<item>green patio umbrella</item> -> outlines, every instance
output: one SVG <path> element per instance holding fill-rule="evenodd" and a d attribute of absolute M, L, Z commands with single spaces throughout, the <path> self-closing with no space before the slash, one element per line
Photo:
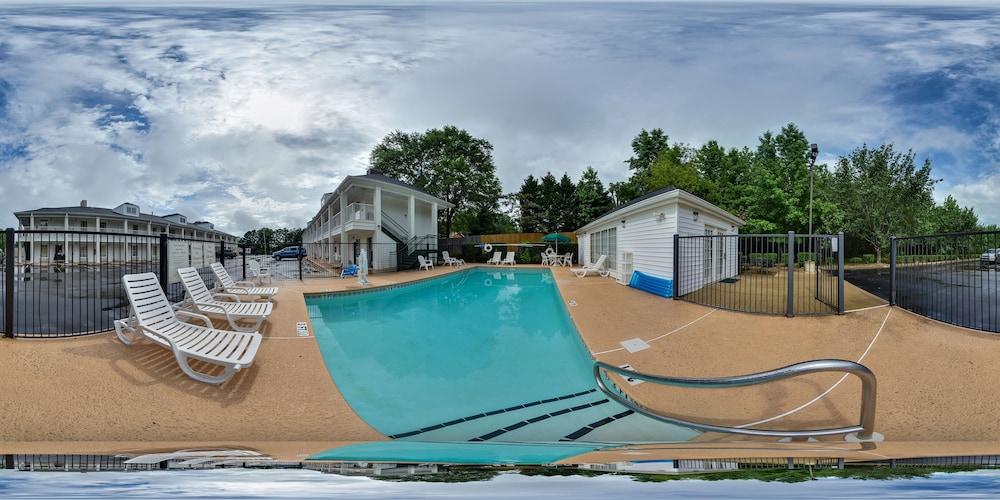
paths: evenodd
<path fill-rule="evenodd" d="M 567 236 L 560 233 L 551 233 L 546 235 L 542 238 L 542 242 L 549 243 L 559 243 L 566 244 L 571 243 L 571 239 Z"/>

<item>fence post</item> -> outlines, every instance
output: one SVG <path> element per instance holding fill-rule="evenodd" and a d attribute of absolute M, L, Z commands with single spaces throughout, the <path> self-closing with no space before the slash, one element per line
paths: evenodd
<path fill-rule="evenodd" d="M 14 324 L 14 311 L 15 257 L 14 253 L 15 245 L 14 239 L 15 235 L 13 228 L 6 228 L 5 233 L 4 268 L 5 274 L 4 329 L 4 336 L 10 338 L 14 336 L 13 326 Z"/>
<path fill-rule="evenodd" d="M 301 282 L 302 278 L 302 265 L 303 257 L 300 252 L 298 256 L 298 273 L 299 279 Z"/>
<path fill-rule="evenodd" d="M 786 263 L 787 281 L 786 310 L 786 317 L 794 317 L 794 271 L 795 235 L 794 231 L 789 231 L 788 235 Z"/>
<path fill-rule="evenodd" d="M 838 246 L 838 314 L 844 315 L 845 311 L 845 238 L 843 232 L 838 232 L 837 236 Z"/>
<path fill-rule="evenodd" d="M 167 233 L 160 233 L 159 252 L 159 273 L 161 288 L 166 295 L 167 295 L 169 278 L 168 275 L 168 245 L 169 241 Z"/>
<path fill-rule="evenodd" d="M 672 295 L 675 300 L 680 298 L 679 290 L 680 278 L 680 272 L 679 234 L 675 233 L 673 236 L 673 253 L 672 257 L 673 271 Z"/>
<path fill-rule="evenodd" d="M 225 242 L 224 240 L 220 240 L 220 254 L 219 261 L 222 266 L 225 267 L 225 260 L 226 258 L 225 253 L 226 249 Z"/>
<path fill-rule="evenodd" d="M 246 258 L 247 248 L 243 246 L 242 251 L 242 280 L 246 280 Z"/>
<path fill-rule="evenodd" d="M 897 275 L 897 240 L 895 236 L 891 236 L 890 239 L 890 306 L 896 306 L 897 287 L 896 283 Z"/>

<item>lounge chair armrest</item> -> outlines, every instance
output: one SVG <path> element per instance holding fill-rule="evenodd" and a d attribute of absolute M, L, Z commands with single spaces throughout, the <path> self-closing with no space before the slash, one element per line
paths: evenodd
<path fill-rule="evenodd" d="M 187 310 L 181 309 L 175 312 L 175 314 L 180 317 L 181 316 L 185 316 L 192 319 L 196 319 L 200 320 L 204 323 L 207 328 L 215 328 L 211 321 L 207 316 Z"/>

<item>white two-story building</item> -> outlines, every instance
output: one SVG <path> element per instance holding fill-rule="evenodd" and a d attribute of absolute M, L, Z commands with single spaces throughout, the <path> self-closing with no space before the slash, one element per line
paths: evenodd
<path fill-rule="evenodd" d="M 415 255 L 433 253 L 437 247 L 439 210 L 451 208 L 452 204 L 427 193 L 412 185 L 387 176 L 377 171 L 369 171 L 366 175 L 348 176 L 331 192 L 323 195 L 319 210 L 305 227 L 303 241 L 310 258 L 338 266 L 355 263 L 363 247 L 369 257 L 369 267 L 376 271 L 395 269 L 400 261 L 406 267 L 416 259 Z"/>
<path fill-rule="evenodd" d="M 54 231 L 50 233 L 21 234 L 19 241 L 25 243 L 19 250 L 18 260 L 23 263 L 44 264 L 58 262 L 69 264 L 114 264 L 155 260 L 158 256 L 158 242 L 155 237 L 166 233 L 171 237 L 223 242 L 234 245 L 239 241 L 237 237 L 215 229 L 212 223 L 204 221 L 189 222 L 184 215 L 176 213 L 163 216 L 142 213 L 136 204 L 123 203 L 113 209 L 88 206 L 85 200 L 75 207 L 44 208 L 15 212 L 21 230 Z"/>

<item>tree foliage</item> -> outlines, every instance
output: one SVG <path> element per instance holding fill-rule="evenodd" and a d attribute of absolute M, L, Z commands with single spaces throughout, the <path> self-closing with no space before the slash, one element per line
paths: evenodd
<path fill-rule="evenodd" d="M 874 247 L 879 261 L 883 250 L 888 247 L 890 235 L 916 233 L 934 206 L 932 195 L 933 187 L 936 181 L 931 177 L 931 164 L 926 160 L 921 167 L 916 167 L 914 152 L 898 153 L 890 144 L 872 148 L 864 145 L 839 159 L 835 175 L 835 181 L 840 197 L 840 203 L 845 215 L 844 219 L 845 229 L 865 240 Z"/>
<path fill-rule="evenodd" d="M 240 239 L 238 244 L 242 247 L 251 247 L 254 254 L 267 254 L 286 246 L 298 245 L 302 243 L 303 228 L 284 228 L 274 229 L 266 227 L 247 231 Z"/>
<path fill-rule="evenodd" d="M 429 193 L 451 203 L 455 207 L 439 210 L 439 215 L 443 220 L 443 235 L 450 235 L 457 216 L 462 213 L 462 221 L 481 220 L 483 214 L 490 211 L 497 212 L 502 191 L 492 156 L 492 145 L 485 139 L 474 137 L 466 131 L 453 126 L 446 126 L 421 132 L 406 133 L 397 130 L 387 135 L 372 151 L 370 157 L 370 167 L 387 175 L 412 184 Z"/>

